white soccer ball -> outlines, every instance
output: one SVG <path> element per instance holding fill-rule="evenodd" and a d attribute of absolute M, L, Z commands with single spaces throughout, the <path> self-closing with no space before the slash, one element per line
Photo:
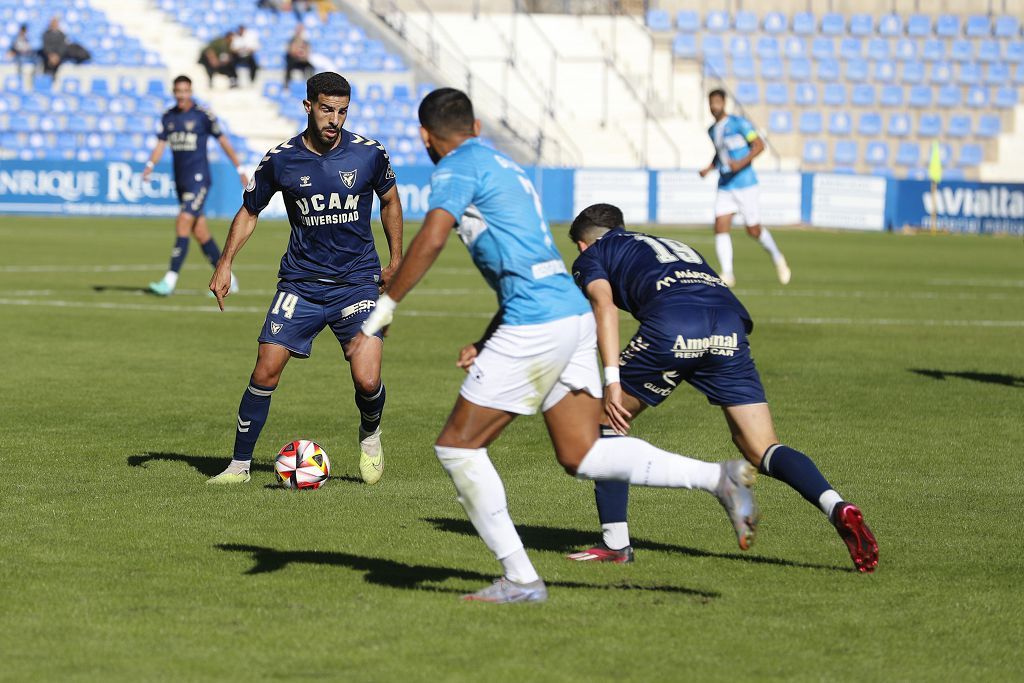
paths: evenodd
<path fill-rule="evenodd" d="M 295 489 L 317 489 L 324 485 L 329 477 L 330 471 L 330 464 L 326 452 L 315 442 L 308 440 L 295 440 L 282 447 L 275 459 L 275 474 L 279 483 L 286 488 Z"/>

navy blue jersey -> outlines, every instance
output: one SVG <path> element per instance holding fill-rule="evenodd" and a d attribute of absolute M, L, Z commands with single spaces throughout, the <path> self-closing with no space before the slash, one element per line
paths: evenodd
<path fill-rule="evenodd" d="M 396 179 L 383 145 L 343 129 L 338 146 L 321 156 L 309 150 L 302 141 L 303 133 L 268 151 L 243 193 L 243 206 L 255 215 L 264 209 L 276 191 L 282 193 L 291 228 L 288 248 L 281 261 L 279 277 L 284 282 L 318 282 L 347 285 L 378 282 L 380 273 L 380 263 L 375 247 L 370 222 L 373 193 L 382 196 L 395 185 Z"/>
<path fill-rule="evenodd" d="M 582 253 L 573 264 L 573 275 L 578 285 L 585 291 L 588 284 L 602 278 L 610 283 L 615 304 L 642 322 L 670 314 L 671 309 L 687 306 L 727 307 L 735 310 L 743 320 L 748 332 L 754 327 L 748 312 L 699 253 L 684 243 L 671 239 L 632 232 L 620 228 L 608 232 Z"/>
<path fill-rule="evenodd" d="M 209 184 L 210 174 L 207 151 L 207 143 L 210 136 L 218 138 L 223 134 L 215 116 L 198 104 L 185 111 L 176 106 L 166 111 L 162 117 L 158 138 L 169 143 L 172 152 L 175 178 L 178 185 Z"/>

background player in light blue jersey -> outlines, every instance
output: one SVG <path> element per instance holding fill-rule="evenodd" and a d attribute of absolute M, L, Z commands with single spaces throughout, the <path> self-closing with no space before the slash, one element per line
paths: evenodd
<path fill-rule="evenodd" d="M 215 137 L 238 172 L 243 187 L 249 182 L 228 138 L 222 131 L 214 115 L 193 101 L 191 80 L 182 74 L 173 80 L 173 89 L 176 105 L 165 112 L 162 118 L 157 143 L 143 171 L 143 180 L 147 182 L 154 167 L 160 160 L 168 143 L 172 149 L 176 190 L 181 205 L 175 226 L 176 237 L 168 270 L 160 281 L 149 283 L 150 291 L 163 297 L 172 294 L 177 284 L 179 273 L 188 252 L 190 233 L 195 237 L 212 266 L 216 266 L 220 256 L 220 251 L 208 228 L 203 209 L 212 183 L 207 152 L 208 137 Z M 238 291 L 237 282 L 232 275 L 232 291 Z"/>
<path fill-rule="evenodd" d="M 733 215 L 739 213 L 743 216 L 748 234 L 757 240 L 772 257 L 780 284 L 787 285 L 791 278 L 791 272 L 785 259 L 767 228 L 761 226 L 758 180 L 751 163 L 766 147 L 754 128 L 744 117 L 725 114 L 726 94 L 722 89 L 715 89 L 709 95 L 709 108 L 716 122 L 708 130 L 716 151 L 711 163 L 699 172 L 702 178 L 716 169 L 719 175 L 715 209 L 715 246 L 720 266 L 721 279 L 731 288 L 736 284 L 733 265 L 733 248 L 730 233 Z"/>
<path fill-rule="evenodd" d="M 497 603 L 544 601 L 548 591 L 529 559 L 508 512 L 504 486 L 488 456 L 487 447 L 516 416 L 542 412 L 559 462 L 569 473 L 584 479 L 613 479 L 646 486 L 713 489 L 734 521 L 757 515 L 751 491 L 753 468 L 727 468 L 669 453 L 634 438 L 599 439 L 601 383 L 597 365 L 595 322 L 588 304 L 569 276 L 542 214 L 541 201 L 526 173 L 508 157 L 481 143 L 470 99 L 457 89 L 445 88 L 431 92 L 420 105 L 421 137 L 437 167 L 432 176 L 429 211 L 392 282 L 351 346 L 357 349 L 391 321 L 395 308 L 435 261 L 455 227 L 477 268 L 497 294 L 499 309 L 481 343 L 463 348 L 457 365 L 469 369 L 458 399 L 434 446 L 437 457 L 455 485 L 458 496 L 476 530 L 503 567 L 505 576 L 466 599 Z"/>
<path fill-rule="evenodd" d="M 225 471 L 208 481 L 212 484 L 247 483 L 255 445 L 268 416 L 271 397 L 290 358 L 308 358 L 314 338 L 328 325 L 348 359 L 359 414 L 359 470 L 365 483 L 377 483 L 383 472 L 380 422 L 387 395 L 381 377 L 382 339 L 378 337 L 355 350 L 351 343 L 402 258 L 403 216 L 394 173 L 383 145 L 344 129 L 351 95 L 351 85 L 339 74 L 326 71 L 309 78 L 304 106 L 308 118 L 306 130 L 268 151 L 243 194 L 243 203 L 232 223 L 222 258 L 209 285 L 221 306 L 229 292 L 231 261 L 254 231 L 260 213 L 278 191 L 282 194 L 291 228 L 288 246 L 280 265 L 278 286 L 261 330 L 256 365 L 239 406 L 233 456 Z M 374 194 L 381 200 L 381 220 L 390 251 L 390 264 L 382 271 L 369 218 Z"/>

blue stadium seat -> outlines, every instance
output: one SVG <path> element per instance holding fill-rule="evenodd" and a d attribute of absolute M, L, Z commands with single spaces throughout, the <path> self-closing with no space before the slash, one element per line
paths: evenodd
<path fill-rule="evenodd" d="M 680 32 L 688 34 L 693 34 L 698 32 L 700 28 L 700 22 L 699 15 L 696 11 L 688 10 L 682 10 L 676 13 L 676 27 Z"/>
<path fill-rule="evenodd" d="M 758 38 L 756 45 L 756 53 L 758 58 L 763 60 L 768 59 L 778 59 L 781 53 L 778 39 L 772 36 L 762 36 Z"/>
<path fill-rule="evenodd" d="M 954 61 L 961 62 L 970 62 L 974 60 L 974 53 L 973 42 L 966 40 L 954 40 L 951 45 L 950 52 L 951 57 Z"/>
<path fill-rule="evenodd" d="M 921 47 L 921 58 L 926 61 L 938 61 L 945 59 L 945 42 L 935 39 L 927 39 L 922 42 Z"/>
<path fill-rule="evenodd" d="M 788 134 L 792 133 L 792 116 L 791 112 L 783 110 L 773 110 L 769 116 L 769 132 L 773 134 Z"/>
<path fill-rule="evenodd" d="M 884 61 L 875 62 L 873 73 L 873 80 L 879 83 L 893 83 L 896 76 L 896 70 L 894 62 Z"/>
<path fill-rule="evenodd" d="M 963 85 L 973 85 L 981 82 L 981 69 L 979 65 L 975 63 L 963 63 L 960 66 L 957 82 Z"/>
<path fill-rule="evenodd" d="M 851 35 L 860 37 L 869 36 L 874 32 L 874 21 L 872 16 L 867 14 L 856 14 L 850 17 L 849 31 Z"/>
<path fill-rule="evenodd" d="M 850 60 L 846 62 L 845 79 L 851 83 L 862 83 L 868 80 L 868 62 L 859 59 L 855 60 Z"/>
<path fill-rule="evenodd" d="M 889 41 L 883 39 L 875 38 L 869 40 L 867 46 L 867 55 L 869 60 L 877 61 L 888 60 L 890 55 Z"/>
<path fill-rule="evenodd" d="M 973 86 L 968 89 L 966 97 L 966 105 L 971 108 L 983 108 L 989 106 L 989 92 L 987 88 L 983 87 Z"/>
<path fill-rule="evenodd" d="M 703 71 L 705 78 L 709 77 L 722 79 L 728 75 L 728 64 L 723 56 L 706 56 L 703 61 Z"/>
<path fill-rule="evenodd" d="M 646 24 L 652 31 L 665 32 L 672 30 L 672 24 L 670 15 L 667 11 L 659 9 L 649 9 L 646 15 Z"/>
<path fill-rule="evenodd" d="M 742 79 L 751 80 L 756 78 L 755 64 L 752 58 L 746 57 L 741 58 L 734 58 L 731 71 L 733 76 L 738 79 Z"/>
<path fill-rule="evenodd" d="M 1019 64 L 1014 68 L 1013 75 L 1013 84 L 1019 86 L 1024 86 L 1024 64 Z"/>
<path fill-rule="evenodd" d="M 783 79 L 783 62 L 778 59 L 764 59 L 760 61 L 760 72 L 762 80 L 771 81 L 777 81 Z"/>
<path fill-rule="evenodd" d="M 807 57 L 808 53 L 806 43 L 803 39 L 795 36 L 790 36 L 786 38 L 784 45 L 784 54 L 789 59 L 803 59 Z"/>
<path fill-rule="evenodd" d="M 750 40 L 745 36 L 734 36 L 730 39 L 729 46 L 729 51 L 730 55 L 733 59 L 751 57 L 752 51 Z"/>
<path fill-rule="evenodd" d="M 901 39 L 896 42 L 894 49 L 894 56 L 896 60 L 903 61 L 908 61 L 915 60 L 917 56 L 917 45 L 914 41 L 906 39 Z"/>
<path fill-rule="evenodd" d="M 841 39 L 839 53 L 841 59 L 848 60 L 854 60 L 862 58 L 864 47 L 863 41 L 859 38 L 848 37 Z"/>
<path fill-rule="evenodd" d="M 402 101 L 411 101 L 412 97 L 410 89 L 408 85 L 399 83 L 392 86 L 391 97 L 393 100 Z"/>
<path fill-rule="evenodd" d="M 797 81 L 806 81 L 810 79 L 811 75 L 811 64 L 809 60 L 803 59 L 794 59 L 789 62 L 788 75 L 790 80 Z"/>
<path fill-rule="evenodd" d="M 916 143 L 908 142 L 900 142 L 898 147 L 895 161 L 897 165 L 904 166 L 918 166 L 920 159 L 920 148 Z"/>
<path fill-rule="evenodd" d="M 109 90 L 109 84 L 105 78 L 93 78 L 90 87 L 90 94 L 101 96 L 108 96 L 111 94 Z"/>
<path fill-rule="evenodd" d="M 60 88 L 63 93 L 70 94 L 80 94 L 82 86 L 79 78 L 70 76 L 64 76 L 61 80 L 61 86 Z"/>
<path fill-rule="evenodd" d="M 1000 45 L 997 41 L 991 40 L 985 40 L 978 43 L 977 59 L 979 62 L 990 63 L 999 62 L 1002 58 Z"/>
<path fill-rule="evenodd" d="M 845 166 L 852 166 L 857 163 L 858 151 L 858 145 L 855 141 L 845 140 L 840 140 L 836 142 L 833 154 L 833 162 L 838 165 Z"/>
<path fill-rule="evenodd" d="M 922 114 L 918 123 L 917 136 L 931 138 L 937 137 L 941 134 L 942 124 L 941 116 L 934 114 Z"/>
<path fill-rule="evenodd" d="M 730 20 L 727 12 L 719 11 L 710 11 L 705 18 L 705 28 L 709 31 L 716 33 L 720 33 L 729 29 L 730 25 Z"/>
<path fill-rule="evenodd" d="M 899 107 L 903 106 L 904 100 L 904 89 L 900 86 L 890 85 L 886 85 L 882 87 L 879 100 L 881 105 L 887 107 Z"/>
<path fill-rule="evenodd" d="M 697 44 L 695 36 L 690 34 L 677 34 L 673 40 L 672 49 L 674 54 L 677 58 L 688 59 L 696 58 L 698 53 Z"/>
<path fill-rule="evenodd" d="M 875 106 L 876 93 L 874 86 L 866 84 L 854 85 L 851 91 L 851 102 L 854 106 L 863 107 Z"/>
<path fill-rule="evenodd" d="M 823 126 L 823 118 L 821 112 L 815 111 L 809 111 L 800 113 L 799 124 L 799 132 L 803 135 L 815 135 L 821 133 Z"/>
<path fill-rule="evenodd" d="M 36 74 L 33 78 L 33 91 L 38 93 L 45 94 L 51 93 L 53 89 L 54 80 L 52 76 L 44 74 Z"/>
<path fill-rule="evenodd" d="M 987 66 L 983 82 L 989 85 L 1001 85 L 1010 83 L 1011 79 L 1009 66 L 1003 63 L 994 63 Z"/>
<path fill-rule="evenodd" d="M 996 18 L 994 29 L 994 36 L 1002 38 L 1016 38 L 1020 37 L 1021 27 L 1020 21 L 1016 16 L 1010 15 L 1002 15 Z"/>
<path fill-rule="evenodd" d="M 864 161 L 868 164 L 875 166 L 880 166 L 888 164 L 889 158 L 889 147 L 886 142 L 876 141 L 872 141 L 867 143 L 865 151 Z"/>
<path fill-rule="evenodd" d="M 760 103 L 760 93 L 758 85 L 754 82 L 750 81 L 741 81 L 737 83 L 735 91 L 735 98 L 738 103 L 742 105 L 756 105 Z"/>
<path fill-rule="evenodd" d="M 824 60 L 817 63 L 817 80 L 826 83 L 833 83 L 839 80 L 840 70 L 838 61 L 834 60 Z"/>
<path fill-rule="evenodd" d="M 852 129 L 852 122 L 850 116 L 844 111 L 830 113 L 829 119 L 828 130 L 829 134 L 836 136 L 846 136 L 850 134 Z"/>
<path fill-rule="evenodd" d="M 903 23 L 901 15 L 892 14 L 888 14 L 881 17 L 878 24 L 878 34 L 885 37 L 894 37 L 902 35 L 903 31 Z"/>
<path fill-rule="evenodd" d="M 1001 87 L 996 90 L 994 101 L 997 108 L 1012 108 L 1016 106 L 1019 100 L 1018 89 L 1011 87 Z"/>
<path fill-rule="evenodd" d="M 922 83 L 924 80 L 925 72 L 923 63 L 919 62 L 906 62 L 903 64 L 901 80 L 903 83 L 912 85 Z"/>
<path fill-rule="evenodd" d="M 953 85 L 947 85 L 939 89 L 936 101 L 937 105 L 942 108 L 955 108 L 961 106 L 962 102 L 962 91 L 961 87 Z"/>
<path fill-rule="evenodd" d="M 911 37 L 925 37 L 931 35 L 931 18 L 927 15 L 920 14 L 910 15 L 906 23 L 906 34 Z"/>
<path fill-rule="evenodd" d="M 799 35 L 812 35 L 817 33 L 817 25 L 813 14 L 804 12 L 793 15 L 792 32 Z"/>
<path fill-rule="evenodd" d="M 880 135 L 882 130 L 882 119 L 880 114 L 876 112 L 869 112 L 861 115 L 858 122 L 857 129 L 858 135 L 866 137 L 876 137 Z"/>
<path fill-rule="evenodd" d="M 817 60 L 835 59 L 835 43 L 831 38 L 821 37 L 817 37 L 812 40 L 811 47 L 811 57 Z"/>
<path fill-rule="evenodd" d="M 965 26 L 965 36 L 973 38 L 978 38 L 991 36 L 992 28 L 990 17 L 983 15 L 972 15 L 967 18 Z"/>
<path fill-rule="evenodd" d="M 769 105 L 778 106 L 783 106 L 789 103 L 788 88 L 784 83 L 767 83 L 765 86 L 765 103 Z"/>
<path fill-rule="evenodd" d="M 944 85 L 950 83 L 952 79 L 952 68 L 950 64 L 946 62 L 934 62 L 931 67 L 931 73 L 929 78 L 929 82 L 934 85 Z"/>
<path fill-rule="evenodd" d="M 947 126 L 946 133 L 947 137 L 954 138 L 963 138 L 969 136 L 972 128 L 971 121 L 971 117 L 966 115 L 954 115 L 949 118 Z"/>
<path fill-rule="evenodd" d="M 910 134 L 910 118 L 908 114 L 904 113 L 896 113 L 889 116 L 886 132 L 889 137 L 905 137 Z"/>
<path fill-rule="evenodd" d="M 794 98 L 795 103 L 801 106 L 813 106 L 817 104 L 818 96 L 816 87 L 808 83 L 801 83 L 796 86 Z"/>
<path fill-rule="evenodd" d="M 737 32 L 749 34 L 757 31 L 758 27 L 758 20 L 755 13 L 748 11 L 738 11 L 734 16 L 734 27 Z"/>
<path fill-rule="evenodd" d="M 845 19 L 842 14 L 834 13 L 826 13 L 821 19 L 820 33 L 827 36 L 839 36 L 845 34 Z"/>
<path fill-rule="evenodd" d="M 823 104 L 834 107 L 846 106 L 847 94 L 845 85 L 837 83 L 829 83 L 824 86 L 822 98 Z"/>
<path fill-rule="evenodd" d="M 975 135 L 980 138 L 994 138 L 998 136 L 1001 130 L 1001 121 L 999 115 L 989 114 L 983 114 L 979 117 Z"/>
<path fill-rule="evenodd" d="M 983 150 L 980 144 L 966 143 L 960 146 L 960 155 L 958 161 L 959 167 L 977 167 L 983 162 L 984 158 Z"/>
<path fill-rule="evenodd" d="M 824 142 L 817 140 L 809 140 L 804 143 L 802 155 L 802 163 L 810 165 L 819 165 L 825 163 L 827 152 L 827 148 Z"/>
<path fill-rule="evenodd" d="M 955 38 L 959 36 L 961 31 L 959 15 L 940 15 L 936 20 L 935 25 L 935 31 L 936 35 L 946 38 Z"/>
<path fill-rule="evenodd" d="M 723 57 L 725 53 L 725 49 L 724 42 L 721 36 L 713 35 L 705 35 L 702 40 L 701 49 L 705 58 L 710 57 Z"/>
<path fill-rule="evenodd" d="M 772 12 L 765 15 L 762 26 L 765 32 L 772 35 L 778 35 L 786 32 L 788 28 L 788 22 L 787 18 L 784 14 L 777 12 Z"/>
<path fill-rule="evenodd" d="M 932 106 L 932 89 L 927 86 L 914 86 L 910 88 L 908 100 L 909 106 L 916 108 L 926 108 Z"/>

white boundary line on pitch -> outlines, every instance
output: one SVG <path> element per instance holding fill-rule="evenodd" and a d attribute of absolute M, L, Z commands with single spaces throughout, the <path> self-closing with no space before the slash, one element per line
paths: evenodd
<path fill-rule="evenodd" d="M 167 269 L 167 262 L 156 264 L 120 264 L 84 265 L 0 265 L 0 273 L 84 273 L 129 272 L 157 271 L 157 275 Z M 236 271 L 268 271 L 275 272 L 279 270 L 279 265 L 276 261 L 274 264 L 256 264 L 236 263 L 232 268 Z M 479 274 L 475 268 L 463 267 L 441 267 L 430 268 L 432 273 L 452 275 L 462 275 Z M 206 263 L 191 263 L 183 265 L 183 270 L 206 270 L 212 272 L 212 268 Z"/>
<path fill-rule="evenodd" d="M 786 318 L 762 318 L 761 322 L 773 324 L 820 325 L 868 325 L 889 326 L 962 327 L 1024 328 L 1024 320 L 962 320 L 863 318 L 830 318 L 808 317 Z M 172 305 L 156 305 L 108 302 L 94 302 L 36 299 L 18 299 L 0 298 L 0 306 L 46 307 L 163 312 L 221 313 L 218 308 L 211 306 L 207 307 Z M 413 317 L 463 318 L 488 319 L 492 317 L 492 313 L 408 310 L 404 308 L 399 315 Z M 223 313 L 264 313 L 267 307 L 233 306 L 229 305 Z"/>

